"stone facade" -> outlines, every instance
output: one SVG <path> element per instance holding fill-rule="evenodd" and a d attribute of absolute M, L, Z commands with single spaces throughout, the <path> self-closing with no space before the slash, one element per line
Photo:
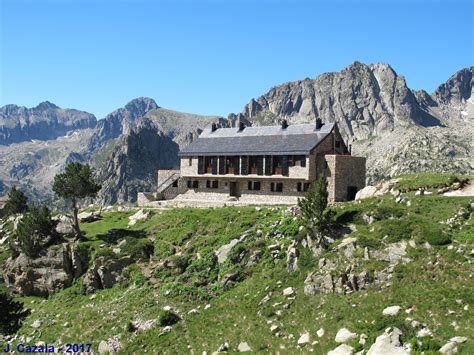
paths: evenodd
<path fill-rule="evenodd" d="M 336 126 L 328 128 L 317 144 L 304 155 L 292 155 L 276 154 L 269 151 L 262 152 L 260 156 L 255 156 L 232 154 L 219 154 L 218 147 L 214 147 L 214 155 L 194 156 L 190 153 L 181 155 L 180 170 L 159 170 L 158 175 L 158 199 L 182 201 L 196 201 L 200 200 L 222 204 L 228 201 L 238 201 L 249 204 L 295 204 L 298 198 L 303 197 L 310 184 L 320 176 L 325 176 L 328 182 L 329 198 L 331 202 L 354 199 L 356 192 L 365 186 L 365 158 L 351 156 L 345 143 Z M 142 195 L 144 201 L 154 197 Z M 251 161 L 258 164 L 250 166 Z"/>

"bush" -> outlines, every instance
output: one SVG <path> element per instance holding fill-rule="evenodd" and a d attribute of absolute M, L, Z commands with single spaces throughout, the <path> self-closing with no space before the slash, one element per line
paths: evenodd
<path fill-rule="evenodd" d="M 22 320 L 30 314 L 30 311 L 23 309 L 23 304 L 19 302 L 14 301 L 12 297 L 6 293 L 0 291 L 0 334 L 8 335 L 9 334 L 14 334 L 21 326 Z"/>
<path fill-rule="evenodd" d="M 154 245 L 150 240 L 146 239 L 128 239 L 126 244 L 122 246 L 122 253 L 131 256 L 135 261 L 142 260 L 148 260 L 150 256 L 154 253 Z"/>
<path fill-rule="evenodd" d="M 38 256 L 39 252 L 58 237 L 55 229 L 58 222 L 51 219 L 51 213 L 46 205 L 37 208 L 34 204 L 18 224 L 16 233 L 20 243 L 20 248 L 23 253 L 30 257 L 34 257 Z"/>
<path fill-rule="evenodd" d="M 159 316 L 158 322 L 160 326 L 170 326 L 176 324 L 179 320 L 180 322 L 180 317 L 175 313 L 171 311 L 162 311 Z"/>

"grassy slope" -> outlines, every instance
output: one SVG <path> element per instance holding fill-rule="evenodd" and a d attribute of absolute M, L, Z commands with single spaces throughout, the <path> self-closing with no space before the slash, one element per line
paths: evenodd
<path fill-rule="evenodd" d="M 404 308 L 415 307 L 411 317 L 426 324 L 434 332 L 434 339 L 423 347 L 436 349 L 454 335 L 464 335 L 471 339 L 459 347 L 460 353 L 474 353 L 473 294 L 472 260 L 466 252 L 456 252 L 461 242 L 469 252 L 474 246 L 474 225 L 472 215 L 460 229 L 451 230 L 438 222 L 446 220 L 470 202 L 471 198 L 431 196 L 418 197 L 407 193 L 411 206 L 395 203 L 392 197 L 365 200 L 361 203 L 348 203 L 337 206 L 338 220 L 357 226 L 356 234 L 363 245 L 379 249 L 381 239 L 392 241 L 413 238 L 420 245 L 426 241 L 436 244 L 432 249 L 409 248 L 410 264 L 396 266 L 392 287 L 381 290 L 371 289 L 344 296 L 333 294 L 309 297 L 303 294 L 303 282 L 308 273 L 316 269 L 317 260 L 303 248 L 299 264 L 300 270 L 290 276 L 286 271 L 286 257 L 283 253 L 274 261 L 264 247 L 275 242 L 275 238 L 263 238 L 273 222 L 281 217 L 282 210 L 264 209 L 258 212 L 253 208 L 197 209 L 179 209 L 155 214 L 152 218 L 131 228 L 126 227 L 130 213 L 107 213 L 104 220 L 84 225 L 89 240 L 85 244 L 92 248 L 92 255 L 111 248 L 119 240 L 126 238 L 130 248 L 143 240 L 153 240 L 154 254 L 148 267 L 153 271 L 153 283 L 147 280 L 136 265 L 130 267 L 130 282 L 97 293 L 95 298 L 84 294 L 80 280 L 71 288 L 58 292 L 47 300 L 30 297 L 22 299 L 34 310 L 19 333 L 49 342 L 92 342 L 96 348 L 100 340 L 119 335 L 125 352 L 158 351 L 169 353 L 189 353 L 189 345 L 196 353 L 216 351 L 219 345 L 227 341 L 234 352 L 240 341 L 247 341 L 254 351 L 297 352 L 296 340 L 305 331 L 309 331 L 312 339 L 320 342 L 304 348 L 322 354 L 335 347 L 334 336 L 339 328 L 346 327 L 356 332 L 368 334 L 371 341 L 388 326 L 396 326 L 403 330 L 406 342 L 414 338 L 415 332 L 406 324 L 404 312 L 394 318 L 382 317 L 382 310 L 389 305 L 399 305 Z M 212 259 L 213 250 L 250 229 L 252 236 L 244 243 L 248 251 L 259 249 L 266 250 L 260 263 L 250 268 L 243 268 L 239 262 L 217 265 Z M 129 320 L 156 318 L 164 305 L 176 306 L 183 318 L 169 333 L 159 337 L 160 327 L 136 334 L 126 331 Z M 245 279 L 227 292 L 219 287 L 219 277 L 236 269 L 243 274 Z M 156 267 L 156 260 L 172 257 L 182 268 L 181 272 Z M 289 235 L 296 235 L 297 223 L 290 217 L 284 217 L 279 229 Z M 294 286 L 297 294 L 293 303 L 282 297 L 282 288 Z M 280 326 L 283 337 L 277 338 L 271 334 L 269 321 Z M 369 226 L 361 219 L 364 213 L 372 213 L 377 220 Z M 269 291 L 273 291 L 272 299 L 263 306 L 258 303 Z M 44 321 L 39 331 L 30 327 L 36 318 Z M 319 340 L 315 333 L 321 326 L 327 333 Z M 188 310 L 198 307 L 201 313 L 188 316 Z M 121 230 L 111 236 L 106 232 L 112 228 Z M 202 285 L 202 280 L 211 280 L 210 285 Z M 213 305 L 208 310 L 203 309 L 206 303 Z M 330 250 L 326 257 L 335 256 Z M 453 322 L 459 327 L 456 331 Z"/>

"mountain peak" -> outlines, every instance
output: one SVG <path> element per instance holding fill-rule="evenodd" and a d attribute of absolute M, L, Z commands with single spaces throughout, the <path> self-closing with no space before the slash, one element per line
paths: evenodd
<path fill-rule="evenodd" d="M 133 112 L 134 111 L 143 112 L 143 115 L 144 114 L 149 111 L 154 109 L 158 109 L 159 107 L 154 100 L 154 99 L 146 97 L 139 97 L 132 100 L 125 105 L 125 109 L 126 109 Z"/>
<path fill-rule="evenodd" d="M 43 110 L 50 109 L 55 109 L 59 108 L 58 106 L 48 101 L 43 101 L 45 102 L 42 102 L 35 107 L 37 109 Z"/>

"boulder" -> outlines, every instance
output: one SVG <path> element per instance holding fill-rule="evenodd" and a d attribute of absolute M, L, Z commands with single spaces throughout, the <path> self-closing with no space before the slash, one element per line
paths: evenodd
<path fill-rule="evenodd" d="M 61 234 L 70 234 L 74 233 L 73 225 L 73 221 L 71 217 L 64 215 L 59 215 L 52 217 L 52 220 L 57 221 L 58 223 L 56 227 L 56 231 Z"/>
<path fill-rule="evenodd" d="M 357 334 L 352 332 L 345 328 L 340 328 L 336 335 L 335 340 L 338 343 L 345 343 L 350 341 L 356 338 L 357 336 Z"/>
<path fill-rule="evenodd" d="M 76 243 L 66 243 L 51 247 L 43 254 L 36 258 L 31 258 L 22 253 L 15 259 L 8 259 L 4 267 L 3 274 L 6 284 L 11 287 L 19 294 L 23 296 L 38 296 L 45 297 L 57 290 L 65 288 L 70 286 L 74 280 L 81 276 L 87 270 L 88 262 L 88 256 L 81 252 Z"/>
<path fill-rule="evenodd" d="M 307 332 L 305 332 L 305 333 L 301 335 L 297 342 L 298 345 L 302 346 L 310 342 L 310 334 Z"/>
<path fill-rule="evenodd" d="M 221 287 L 224 289 L 228 289 L 232 287 L 239 278 L 240 277 L 240 273 L 237 271 L 235 272 L 234 272 L 224 275 L 221 282 Z"/>
<path fill-rule="evenodd" d="M 367 355 L 377 355 L 381 354 L 388 355 L 405 355 L 410 353 L 409 349 L 403 347 L 400 340 L 402 333 L 399 329 L 395 328 L 388 328 L 385 333 L 377 337 L 376 341 L 370 348 Z"/>
<path fill-rule="evenodd" d="M 97 290 L 110 288 L 118 282 L 120 282 L 124 277 L 122 272 L 124 268 L 132 263 L 133 259 L 128 255 L 118 259 L 107 256 L 100 256 L 95 261 L 94 265 L 87 272 L 84 277 L 84 285 L 86 288 L 86 292 L 91 293 L 95 292 Z"/>
<path fill-rule="evenodd" d="M 78 221 L 81 223 L 88 223 L 96 221 L 100 219 L 101 218 L 100 213 L 101 212 L 82 212 L 78 214 Z"/>
<path fill-rule="evenodd" d="M 292 287 L 288 287 L 283 290 L 283 294 L 284 296 L 289 297 L 293 296 L 295 293 L 294 289 Z"/>
<path fill-rule="evenodd" d="M 133 215 L 129 217 L 129 221 L 128 225 L 131 226 L 135 225 L 138 221 L 146 220 L 150 217 L 150 213 L 148 210 L 146 213 L 143 209 L 141 209 L 138 211 Z"/>
<path fill-rule="evenodd" d="M 401 308 L 400 306 L 392 306 L 385 308 L 383 311 L 383 315 L 390 316 L 395 316 L 400 312 Z"/>
<path fill-rule="evenodd" d="M 356 201 L 372 197 L 377 196 L 377 189 L 375 186 L 371 186 L 370 185 L 366 186 L 357 192 L 355 198 Z"/>
<path fill-rule="evenodd" d="M 354 352 L 354 348 L 346 344 L 341 344 L 336 348 L 328 352 L 327 355 L 352 355 Z"/>
<path fill-rule="evenodd" d="M 224 263 L 227 259 L 230 252 L 233 247 L 239 243 L 244 241 L 250 236 L 250 232 L 247 231 L 242 235 L 239 238 L 233 239 L 228 243 L 220 247 L 219 249 L 215 251 L 215 255 L 216 255 L 218 259 L 218 263 L 220 264 Z"/>
<path fill-rule="evenodd" d="M 298 258 L 299 256 L 298 245 L 297 241 L 293 241 L 290 245 L 287 252 L 287 272 L 292 273 L 298 269 Z"/>
<path fill-rule="evenodd" d="M 439 352 L 446 355 L 452 355 L 458 352 L 457 345 L 459 345 L 455 342 L 451 341 L 443 345 L 439 350 Z"/>

